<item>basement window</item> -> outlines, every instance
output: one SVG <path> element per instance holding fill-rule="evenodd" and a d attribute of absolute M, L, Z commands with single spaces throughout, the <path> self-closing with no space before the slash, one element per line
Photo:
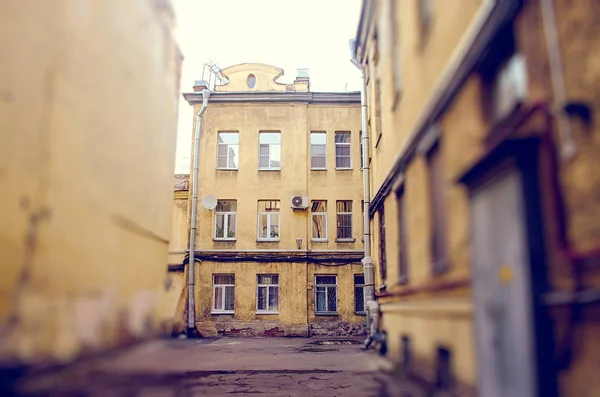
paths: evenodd
<path fill-rule="evenodd" d="M 315 292 L 315 314 L 326 315 L 337 315 L 337 275 L 322 275 L 320 276 L 316 275 Z"/>

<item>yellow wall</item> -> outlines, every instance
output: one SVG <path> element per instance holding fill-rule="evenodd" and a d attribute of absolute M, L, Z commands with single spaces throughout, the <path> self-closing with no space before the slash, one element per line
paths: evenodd
<path fill-rule="evenodd" d="M 200 142 L 201 148 L 199 182 L 198 235 L 197 244 L 200 249 L 286 249 L 297 250 L 296 238 L 303 238 L 302 248 L 315 249 L 362 249 L 361 226 L 362 174 L 360 168 L 360 112 L 359 105 L 246 104 L 235 105 L 214 103 L 209 105 L 204 117 L 203 132 Z M 214 231 L 214 211 L 205 210 L 200 201 L 208 194 L 213 194 L 219 199 L 236 199 L 238 211 L 237 218 L 237 241 L 233 242 L 213 241 Z M 290 197 L 299 194 L 308 194 L 309 199 L 328 200 L 328 243 L 312 243 L 308 233 L 309 211 L 295 211 L 290 208 Z M 280 199 L 281 222 L 279 242 L 257 242 L 257 201 L 261 199 Z M 259 131 L 281 131 L 281 171 L 258 171 L 258 149 Z M 216 170 L 217 133 L 221 131 L 239 131 L 239 171 Z M 353 235 L 356 243 L 336 243 L 335 200 L 353 200 Z M 327 171 L 310 171 L 309 166 L 310 134 L 311 130 L 327 132 Z M 352 170 L 335 170 L 335 131 L 352 131 Z M 200 109 L 196 106 L 195 113 Z"/>
<path fill-rule="evenodd" d="M 83 1 L 76 7 L 68 1 L 47 3 L 8 0 L 0 5 L 0 23 L 2 27 L 0 79 L 3 95 L 0 105 L 0 243 L 0 359 L 36 363 L 68 360 L 87 352 L 104 350 L 156 333 L 155 301 L 164 276 L 170 230 L 173 168 L 174 163 L 179 65 L 181 58 L 170 32 L 172 16 L 167 8 L 159 8 L 149 1 L 131 3 Z M 162 44 L 148 47 L 147 42 Z"/>
<path fill-rule="evenodd" d="M 288 251 L 309 253 L 324 250 L 355 253 L 354 259 L 349 259 L 347 264 L 324 266 L 300 262 L 289 263 L 282 259 L 272 258 L 259 263 L 251 259 L 230 263 L 209 260 L 197 264 L 199 271 L 196 285 L 198 328 L 202 335 L 290 335 L 363 333 L 365 318 L 354 314 L 354 274 L 360 274 L 362 269 L 356 256 L 362 253 L 362 174 L 360 164 L 360 104 L 356 93 L 354 103 L 315 103 L 309 100 L 290 102 L 284 101 L 227 103 L 217 102 L 220 91 L 245 91 L 251 99 L 253 91 L 282 91 L 285 87 L 273 83 L 273 79 L 282 73 L 281 69 L 263 64 L 241 64 L 223 69 L 223 74 L 229 78 L 229 84 L 219 87 L 212 96 L 203 119 L 200 147 L 198 188 L 199 196 L 196 249 L 201 252 L 214 250 L 213 255 L 219 255 L 218 250 L 241 251 L 269 251 L 276 256 Z M 222 200 L 237 200 L 236 241 L 214 241 L 215 211 L 204 208 L 201 199 L 211 194 Z M 314 316 L 314 272 L 338 273 L 338 316 Z M 256 275 L 263 273 L 276 273 L 280 275 L 280 310 L 278 315 L 256 315 Z M 310 210 L 292 210 L 290 202 L 293 195 L 307 195 L 309 200 L 327 200 L 328 242 L 311 242 Z M 212 300 L 212 274 L 233 273 L 236 281 L 235 315 L 211 314 Z M 275 242 L 257 242 L 257 200 L 280 200 L 280 240 Z M 281 170 L 259 171 L 259 133 L 263 132 L 281 132 Z M 218 132 L 239 132 L 238 170 L 217 170 L 217 144 Z M 336 242 L 336 200 L 351 200 L 353 207 L 353 242 Z M 310 171 L 310 131 L 327 132 L 327 170 Z M 335 170 L 335 131 L 351 132 L 352 170 Z M 249 73 L 256 75 L 257 85 L 254 90 L 247 87 L 246 80 Z M 276 92 L 279 96 L 296 95 L 295 89 L 290 92 Z M 296 238 L 302 238 L 302 247 L 298 250 Z M 200 110 L 200 104 L 194 104 L 194 115 Z"/>
<path fill-rule="evenodd" d="M 403 174 L 407 226 L 409 281 L 406 286 L 398 285 L 398 239 L 397 202 L 393 190 L 384 200 L 386 228 L 387 291 L 381 295 L 382 329 L 386 331 L 390 356 L 398 360 L 401 356 L 400 337 L 411 337 L 416 372 L 434 382 L 435 350 L 440 344 L 452 350 L 452 367 L 460 388 L 467 393 L 473 393 L 477 372 L 472 319 L 473 311 L 468 283 L 470 278 L 469 221 L 469 202 L 466 190 L 456 181 L 485 151 L 485 135 L 493 128 L 484 115 L 482 100 L 486 94 L 479 75 L 474 72 L 464 83 L 437 121 L 441 131 L 440 148 L 443 172 L 449 269 L 440 276 L 431 276 L 431 215 L 425 158 L 420 153 L 411 159 Z M 372 194 L 376 194 L 387 175 L 394 159 L 406 145 L 435 87 L 469 29 L 482 1 L 435 1 L 431 29 L 425 37 L 419 31 L 417 0 L 398 2 L 395 44 L 401 55 L 402 83 L 399 92 L 394 88 L 393 67 L 399 67 L 392 57 L 393 35 L 390 23 L 390 0 L 365 1 L 365 5 L 358 52 L 368 71 L 368 90 L 373 173 Z M 600 230 L 600 217 L 595 199 L 599 179 L 597 125 L 588 126 L 572 118 L 570 124 L 577 151 L 572 161 L 560 160 L 560 186 L 566 202 L 567 230 L 574 249 L 581 253 L 597 247 Z M 597 66 L 598 28 L 593 23 L 595 10 L 591 4 L 574 4 L 566 0 L 556 1 L 557 28 L 564 68 L 568 101 L 586 101 L 593 113 L 600 105 L 600 98 L 594 89 L 600 77 Z M 551 99 L 553 95 L 539 2 L 526 2 L 515 19 L 515 35 L 517 50 L 526 58 L 528 87 L 527 105 Z M 539 182 L 550 291 L 566 291 L 574 287 L 573 266 L 558 249 L 556 216 L 549 181 L 556 176 L 548 172 L 548 155 L 543 147 Z M 570 367 L 559 372 L 560 389 L 566 395 L 587 395 L 598 387 L 593 382 L 583 391 L 580 381 L 599 369 L 592 360 L 598 349 L 597 340 L 592 337 L 597 310 L 586 305 L 577 342 L 581 348 Z M 554 333 L 559 345 L 563 341 L 568 316 L 560 309 L 548 309 L 555 323 Z M 372 221 L 376 285 L 383 283 L 379 269 L 379 221 L 376 213 Z M 584 288 L 595 288 L 600 280 L 595 272 L 585 269 L 582 276 Z M 378 121 L 375 84 L 379 78 L 381 89 L 381 128 Z M 539 124 L 521 129 L 521 133 L 536 134 Z M 455 282 L 458 286 L 440 291 L 432 287 Z M 555 128 L 555 141 L 562 142 Z M 377 43 L 373 38 L 377 31 Z"/>
<path fill-rule="evenodd" d="M 171 238 L 169 242 L 169 255 L 168 264 L 182 264 L 185 256 L 185 250 L 189 249 L 188 243 L 189 237 L 189 226 L 188 203 L 189 199 L 187 190 L 175 192 L 172 204 L 172 227 Z"/>

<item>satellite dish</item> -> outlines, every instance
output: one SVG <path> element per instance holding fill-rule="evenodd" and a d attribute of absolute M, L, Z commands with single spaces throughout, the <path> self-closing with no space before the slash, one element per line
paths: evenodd
<path fill-rule="evenodd" d="M 217 198 L 213 195 L 206 195 L 203 200 L 203 204 L 206 209 L 211 210 L 215 209 L 217 204 Z"/>

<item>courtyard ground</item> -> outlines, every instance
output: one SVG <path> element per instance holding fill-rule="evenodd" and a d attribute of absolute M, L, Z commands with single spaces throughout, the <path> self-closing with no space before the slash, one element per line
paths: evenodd
<path fill-rule="evenodd" d="M 387 396 L 416 397 L 421 396 L 411 384 L 398 381 L 398 377 L 393 375 L 392 364 L 374 351 L 365 352 L 362 348 L 360 339 L 274 338 L 222 338 L 216 339 L 164 340 L 150 342 L 90 363 L 81 363 L 58 374 L 32 376 L 22 390 L 30 395 L 71 396 L 174 397 L 247 395 L 276 396 Z"/>

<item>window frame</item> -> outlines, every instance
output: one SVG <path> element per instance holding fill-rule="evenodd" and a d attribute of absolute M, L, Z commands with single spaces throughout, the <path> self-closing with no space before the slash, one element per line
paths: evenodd
<path fill-rule="evenodd" d="M 353 170 L 352 152 L 352 135 L 351 131 L 335 131 L 334 137 L 335 153 L 335 170 Z M 348 167 L 338 167 L 338 153 L 337 151 L 338 147 L 349 147 L 349 152 L 348 156 L 344 156 L 341 158 L 349 158 L 350 164 Z M 345 135 L 347 134 L 350 138 L 350 142 L 337 142 L 337 135 Z"/>
<path fill-rule="evenodd" d="M 327 170 L 327 133 L 324 131 L 311 131 L 309 135 L 310 155 L 310 161 L 309 165 L 311 170 L 316 170 L 318 171 Z M 325 161 L 325 166 L 323 167 L 313 167 L 312 162 L 313 156 L 314 158 L 313 151 L 313 147 L 312 138 L 313 134 L 318 135 L 316 134 L 321 134 L 325 136 L 325 143 L 323 144 L 313 144 L 319 146 L 324 146 L 324 153 L 325 153 L 322 157 Z M 321 159 L 321 156 L 317 157 Z"/>
<path fill-rule="evenodd" d="M 314 311 L 315 315 L 338 315 L 338 300 L 339 296 L 338 291 L 338 274 L 320 274 L 315 276 L 315 292 Z M 325 288 L 325 297 L 326 311 L 317 311 L 318 305 L 317 306 L 318 297 L 318 290 L 319 286 Z M 334 311 L 330 310 L 329 303 L 329 288 L 335 287 L 336 302 Z M 335 284 L 322 284 L 318 283 L 318 277 L 335 277 Z"/>
<path fill-rule="evenodd" d="M 444 189 L 443 162 L 441 147 L 441 140 L 439 137 L 426 152 L 425 157 L 427 168 L 427 177 L 430 218 L 430 243 L 431 265 L 431 275 L 437 276 L 447 272 L 449 268 L 448 257 L 448 239 L 446 227 L 446 212 L 444 195 Z"/>
<path fill-rule="evenodd" d="M 236 241 L 237 237 L 237 200 L 228 200 L 225 199 L 217 201 L 217 207 L 219 202 L 230 201 L 236 203 L 236 211 L 217 211 L 215 207 L 214 220 L 214 227 L 213 240 L 218 241 Z M 224 215 L 223 230 L 224 237 L 217 237 L 217 215 Z M 229 217 L 232 216 L 236 219 L 235 220 L 234 237 L 226 237 L 227 231 L 229 224 Z"/>
<path fill-rule="evenodd" d="M 256 283 L 256 314 L 279 314 L 279 274 L 271 273 L 266 274 L 260 273 L 262 274 L 257 274 Z M 269 298 L 271 294 L 271 287 L 277 287 L 277 306 L 276 310 L 268 310 L 269 304 Z M 259 288 L 266 288 L 266 301 L 267 309 L 259 309 Z M 262 276 L 277 276 L 277 284 L 269 284 L 259 283 L 259 278 Z"/>
<path fill-rule="evenodd" d="M 281 229 L 281 209 L 280 200 L 257 200 L 257 241 L 265 242 L 274 241 L 280 241 Z M 266 214 L 267 220 L 267 234 L 270 235 L 270 230 L 272 225 L 271 218 L 272 214 L 278 214 L 278 225 L 277 223 L 278 231 L 278 237 L 275 238 L 271 237 L 261 237 L 261 216 Z M 258 207 L 260 204 L 260 202 L 278 202 L 279 206 L 276 211 L 258 211 Z"/>
<path fill-rule="evenodd" d="M 379 264 L 380 272 L 382 283 L 382 287 L 386 288 L 385 287 L 387 282 L 387 261 L 386 254 L 387 256 L 386 247 L 385 222 L 385 213 L 383 203 L 378 210 L 378 217 L 379 225 L 378 223 L 379 235 Z"/>
<path fill-rule="evenodd" d="M 365 294 L 366 284 L 364 278 L 364 273 L 360 273 L 362 274 L 354 274 L 354 313 L 357 315 L 366 315 L 366 310 L 367 306 L 366 303 Z M 362 288 L 363 293 L 362 298 L 363 302 L 363 310 L 361 311 L 356 311 L 356 303 L 357 297 L 356 292 L 357 288 Z M 357 283 L 357 279 L 356 281 L 357 276 L 363 278 L 362 283 Z"/>
<path fill-rule="evenodd" d="M 281 131 L 259 131 L 258 144 L 259 142 L 258 149 L 258 171 L 281 171 L 281 158 L 279 167 L 270 167 L 271 161 L 271 146 L 279 146 L 279 150 L 281 155 L 282 142 Z M 267 143 L 261 144 L 260 138 L 262 134 L 279 134 L 279 144 L 273 143 Z M 260 148 L 261 150 L 261 145 L 268 145 L 269 149 L 268 159 L 269 161 L 269 167 L 261 167 L 261 153 Z"/>
<path fill-rule="evenodd" d="M 398 280 L 398 284 L 401 285 L 407 284 L 409 281 L 408 247 L 407 236 L 407 221 L 406 217 L 407 213 L 406 209 L 405 190 L 404 182 L 403 185 L 398 188 L 396 192 L 397 218 L 398 226 L 398 245 L 399 249 L 398 266 L 399 275 Z"/>
<path fill-rule="evenodd" d="M 328 242 L 328 211 L 327 200 L 311 200 L 311 211 L 310 215 L 311 227 L 311 242 Z M 313 220 L 315 216 L 319 216 L 324 217 L 325 221 L 324 222 L 324 237 L 320 238 L 315 238 L 313 235 Z M 312 208 L 314 202 L 325 202 L 325 211 L 319 212 L 313 212 Z"/>
<path fill-rule="evenodd" d="M 336 241 L 345 242 L 353 242 L 355 241 L 353 233 L 354 233 L 353 222 L 353 200 L 336 200 Z M 340 237 L 340 233 L 339 216 L 349 216 L 350 220 L 350 237 Z M 338 212 L 338 202 L 350 202 L 351 212 Z"/>
<path fill-rule="evenodd" d="M 226 170 L 235 171 L 239 170 L 239 144 L 240 140 L 238 131 L 219 131 L 217 134 L 217 150 L 216 169 L 221 170 Z M 227 146 L 228 151 L 230 146 L 237 146 L 238 150 L 238 166 L 234 167 L 229 166 L 229 159 L 227 156 L 227 163 L 228 163 L 227 167 L 219 167 L 219 157 L 221 156 L 219 153 L 219 149 L 221 145 Z M 223 133 L 224 134 L 237 134 L 237 144 L 219 143 L 219 135 Z"/>
<path fill-rule="evenodd" d="M 235 274 L 213 274 L 212 281 L 213 292 L 212 299 L 211 310 L 211 314 L 235 314 Z M 223 307 L 227 306 L 225 303 L 226 295 L 226 287 L 232 287 L 234 292 L 233 295 L 233 305 L 234 309 L 230 310 L 221 309 L 215 308 L 216 303 L 215 299 L 216 295 L 216 290 L 217 288 L 221 289 Z M 233 276 L 233 284 L 215 284 L 215 277 L 219 276 Z"/>

